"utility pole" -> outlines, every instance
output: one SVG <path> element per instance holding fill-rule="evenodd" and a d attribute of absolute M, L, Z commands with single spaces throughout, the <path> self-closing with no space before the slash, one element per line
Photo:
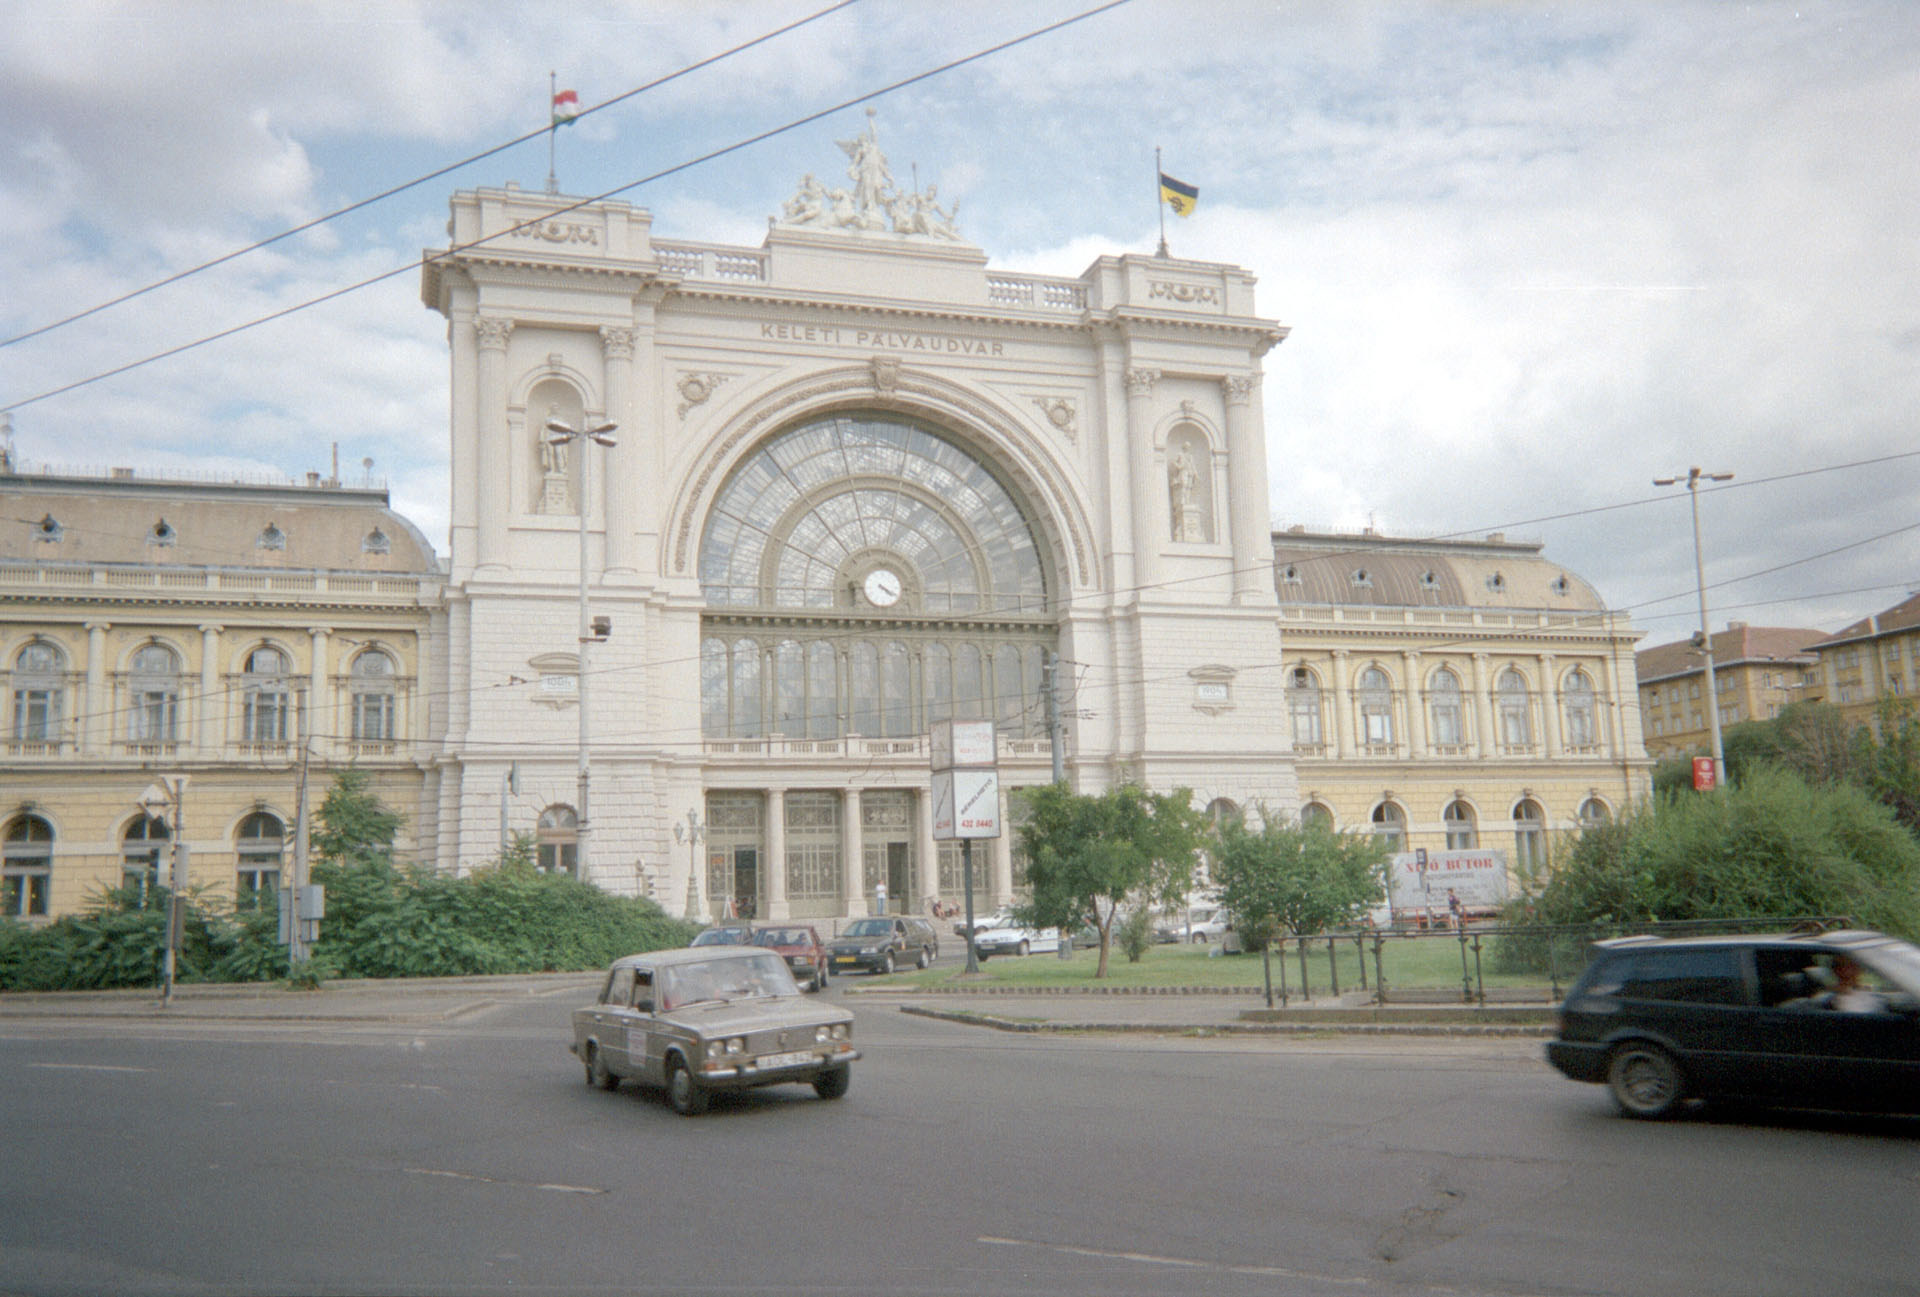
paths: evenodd
<path fill-rule="evenodd" d="M 1724 787 L 1726 774 L 1713 651 L 1706 598 L 1698 499 L 1700 481 L 1723 482 L 1733 480 L 1733 473 L 1707 473 L 1695 465 L 1689 469 L 1685 481 L 1690 496 L 1700 623 L 1700 647 L 1705 663 L 1705 683 L 1716 788 Z M 1655 486 L 1673 486 L 1681 480 L 1677 477 L 1654 479 Z"/>

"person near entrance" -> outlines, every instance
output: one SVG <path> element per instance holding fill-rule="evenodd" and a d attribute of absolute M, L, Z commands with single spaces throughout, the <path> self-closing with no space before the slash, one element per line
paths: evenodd
<path fill-rule="evenodd" d="M 887 913 L 887 888 L 885 882 L 876 882 L 874 895 L 875 897 L 874 914 L 883 914 Z"/>

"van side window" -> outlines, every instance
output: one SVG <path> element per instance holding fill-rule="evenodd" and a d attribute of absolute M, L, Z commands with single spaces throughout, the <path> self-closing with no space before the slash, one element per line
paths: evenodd
<path fill-rule="evenodd" d="M 634 976 L 631 1002 L 636 1009 L 642 1000 L 651 999 L 653 993 L 652 974 L 650 969 L 637 969 Z"/>
<path fill-rule="evenodd" d="M 1670 1002 L 1722 1004 L 1742 1004 L 1746 999 L 1737 953 L 1729 949 L 1668 948 L 1635 953 L 1631 970 L 1627 972 L 1620 994 L 1626 998 Z"/>
<path fill-rule="evenodd" d="M 622 1007 L 627 1006 L 630 1002 L 635 973 L 631 966 L 621 966 L 613 970 L 602 998 L 602 1003 Z"/>

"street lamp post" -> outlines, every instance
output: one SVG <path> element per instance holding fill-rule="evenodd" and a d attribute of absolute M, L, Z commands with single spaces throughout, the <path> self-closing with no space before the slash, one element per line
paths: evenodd
<path fill-rule="evenodd" d="M 174 987 L 183 925 L 182 890 L 186 882 L 189 857 L 183 838 L 183 811 L 184 793 L 190 777 L 181 774 L 161 777 L 144 791 L 139 803 L 149 816 L 160 819 L 170 811 L 167 932 L 162 971 L 162 1006 L 170 1005 Z"/>
<path fill-rule="evenodd" d="M 1705 683 L 1716 788 L 1724 787 L 1726 775 L 1713 651 L 1706 598 L 1698 499 L 1699 484 L 1703 481 L 1722 482 L 1733 480 L 1733 473 L 1708 473 L 1695 466 L 1690 468 L 1684 481 L 1690 495 L 1700 622 L 1700 646 L 1705 660 Z M 1677 477 L 1654 479 L 1655 486 L 1673 486 L 1682 480 Z"/>
<path fill-rule="evenodd" d="M 674 823 L 675 839 L 687 842 L 690 850 L 690 867 L 685 916 L 688 920 L 704 921 L 706 917 L 699 886 L 699 846 L 706 832 L 698 810 L 689 810 L 686 821 Z"/>
<path fill-rule="evenodd" d="M 590 768 L 589 743 L 589 648 L 596 637 L 589 613 L 589 570 L 590 454 L 588 442 L 611 448 L 618 443 L 610 435 L 618 425 L 607 423 L 578 429 L 557 420 L 549 420 L 545 426 L 550 444 L 578 443 L 580 462 L 579 533 L 578 650 L 577 698 L 579 717 L 576 864 L 578 878 L 584 882 L 590 878 L 590 825 L 589 802 Z"/>

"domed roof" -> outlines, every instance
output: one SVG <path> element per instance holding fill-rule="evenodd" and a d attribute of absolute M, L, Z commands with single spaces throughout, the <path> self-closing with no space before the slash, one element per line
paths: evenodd
<path fill-rule="evenodd" d="M 1438 607 L 1592 612 L 1606 609 L 1597 591 L 1580 576 L 1540 556 L 1540 543 L 1509 541 L 1499 533 L 1482 540 L 1440 540 L 1388 537 L 1372 532 L 1353 534 L 1311 532 L 1299 526 L 1273 535 L 1276 589 L 1282 605 L 1331 605 L 1385 607 Z"/>

